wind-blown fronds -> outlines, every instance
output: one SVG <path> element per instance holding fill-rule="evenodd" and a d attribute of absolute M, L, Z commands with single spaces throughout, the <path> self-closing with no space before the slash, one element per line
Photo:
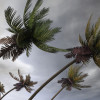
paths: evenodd
<path fill-rule="evenodd" d="M 25 80 L 21 73 L 19 69 L 18 72 L 19 78 L 15 77 L 11 72 L 9 73 L 12 78 L 19 82 L 19 83 L 14 84 L 14 86 L 17 92 L 18 91 L 19 91 L 23 88 L 25 88 L 27 92 L 28 91 L 30 94 L 31 92 L 33 89 L 30 87 L 32 87 L 36 84 L 38 83 L 36 82 L 31 81 L 31 79 L 30 75 L 26 75 L 26 79 Z"/>
<path fill-rule="evenodd" d="M 80 68 L 82 67 L 75 66 L 77 67 L 70 66 L 69 71 L 68 69 L 68 74 L 67 78 L 63 78 L 57 82 L 60 83 L 61 83 L 62 88 L 55 94 L 51 100 L 55 100 L 53 99 L 65 88 L 67 88 L 65 89 L 71 91 L 72 87 L 73 88 L 80 90 L 83 88 L 90 88 L 91 86 L 79 84 L 82 82 L 84 82 L 84 80 L 83 79 L 87 77 L 87 74 L 82 74 L 84 73 L 80 72 Z"/>
<path fill-rule="evenodd" d="M 84 78 L 85 78 L 89 75 L 85 74 L 82 74 L 84 73 L 80 72 L 81 67 L 77 67 L 76 65 L 76 67 L 70 66 L 68 73 L 68 77 L 66 78 L 62 78 L 62 79 L 58 81 L 58 83 L 62 83 L 62 87 L 66 87 L 67 90 L 71 90 L 72 87 L 77 89 L 80 90 L 82 89 L 80 88 L 88 88 L 92 86 L 84 85 L 79 84 L 83 82 L 84 82 Z"/>
<path fill-rule="evenodd" d="M 32 5 L 32 0 L 27 0 L 24 11 L 23 18 L 23 19 L 19 16 L 16 17 L 16 11 L 12 8 L 9 6 L 5 11 L 5 17 L 7 22 L 10 27 L 8 30 L 16 35 L 14 39 L 13 40 L 13 36 L 4 38 L 3 37 L 0 41 L 1 44 L 5 44 L 4 45 L 1 49 L 0 53 L 0 57 L 3 57 L 4 59 L 8 58 L 7 59 L 12 57 L 14 61 L 20 54 L 22 54 L 25 50 L 28 57 L 32 48 L 32 43 L 33 43 L 39 48 L 47 52 L 54 53 L 61 51 L 61 52 L 65 52 L 68 50 L 64 49 L 61 49 L 50 46 L 49 47 L 46 43 L 50 41 L 54 40 L 54 35 L 58 33 L 58 31 L 59 33 L 61 28 L 58 27 L 52 28 L 51 25 L 53 21 L 52 21 L 49 19 L 43 18 L 48 14 L 49 8 L 42 8 L 41 10 L 39 9 L 43 2 L 43 0 L 37 0 L 37 1 L 32 11 L 30 11 L 31 3 Z"/>
<path fill-rule="evenodd" d="M 92 35 L 90 29 L 90 20 L 91 22 L 92 15 L 91 15 L 88 21 L 85 31 L 85 36 L 87 41 L 89 41 L 90 36 Z"/>
<path fill-rule="evenodd" d="M 81 62 L 85 62 L 89 61 L 90 58 L 93 58 L 94 61 L 97 66 L 100 67 L 100 18 L 98 18 L 98 19 L 95 24 L 96 25 L 91 25 L 93 26 L 89 25 L 92 23 L 90 23 L 92 16 L 93 15 L 91 15 L 88 21 L 85 31 L 85 36 L 86 40 L 84 42 L 81 36 L 79 34 L 79 41 L 81 45 L 80 47 L 75 47 L 69 50 L 71 52 L 65 55 L 67 59 L 68 58 L 74 57 L 75 58 L 77 63 L 81 63 L 79 62 L 83 61 Z"/>
<path fill-rule="evenodd" d="M 35 5 L 35 6 L 32 11 L 29 18 L 28 25 L 30 29 L 32 29 L 35 21 L 33 20 L 35 20 L 35 16 L 38 11 L 38 10 L 42 4 L 43 2 L 43 0 L 38 0 L 36 4 Z"/>
<path fill-rule="evenodd" d="M 13 62 L 19 55 L 23 53 L 24 49 L 22 48 L 18 48 L 20 47 L 16 46 L 16 44 L 7 45 L 7 43 L 4 47 L 3 45 L 0 51 L 0 57 L 2 57 L 4 59 L 10 59 L 12 57 Z"/>
<path fill-rule="evenodd" d="M 66 52 L 68 50 L 64 49 L 61 49 L 49 46 L 47 44 L 36 42 L 38 43 L 35 43 L 37 47 L 44 51 L 48 52 L 55 53 L 59 51 Z"/>
<path fill-rule="evenodd" d="M 12 38 L 7 36 L 7 37 L 0 39 L 0 44 L 9 44 L 13 42 Z"/>
<path fill-rule="evenodd" d="M 17 33 L 16 34 L 20 32 L 23 25 L 22 18 L 21 20 L 20 16 L 15 17 L 16 13 L 16 11 L 14 11 L 14 9 L 9 6 L 7 9 L 6 11 L 5 9 L 5 17 L 7 22 L 10 27 L 11 28 L 8 28 L 9 31 L 13 33 Z"/>
<path fill-rule="evenodd" d="M 30 10 L 32 0 L 27 0 L 26 6 L 25 7 L 23 17 L 23 21 L 26 28 L 27 26 L 27 24 L 30 14 L 29 8 Z"/>

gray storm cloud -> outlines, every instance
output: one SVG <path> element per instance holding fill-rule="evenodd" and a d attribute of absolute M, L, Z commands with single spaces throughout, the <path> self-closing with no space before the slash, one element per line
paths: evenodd
<path fill-rule="evenodd" d="M 41 7 L 50 7 L 50 11 L 47 17 L 48 18 L 52 19 L 54 22 L 52 26 L 54 27 L 55 26 L 62 27 L 62 32 L 61 32 L 55 36 L 55 40 L 54 41 L 49 43 L 50 45 L 55 46 L 61 48 L 68 48 L 80 45 L 78 39 L 79 33 L 84 39 L 84 33 L 87 21 L 88 21 L 90 15 L 93 13 L 92 23 L 93 22 L 95 22 L 100 15 L 100 0 L 44 0 L 43 6 Z M 65 59 L 64 55 L 67 53 L 59 53 L 53 54 L 45 52 L 39 49 L 34 45 L 33 46 L 33 48 L 30 57 L 27 58 L 25 53 L 20 56 L 17 61 L 13 62 L 10 61 L 12 60 L 5 60 L 3 61 L 1 57 L 0 64 L 0 80 L 4 82 L 6 86 L 7 90 L 8 90 L 12 87 L 12 83 L 16 82 L 12 80 L 8 81 L 10 78 L 8 74 L 10 70 L 12 73 L 17 73 L 17 68 L 21 69 L 23 74 L 27 74 L 30 73 L 32 77 L 32 80 L 38 81 L 38 83 L 35 88 L 35 90 L 46 80 L 52 75 L 64 66 L 70 61 L 73 59 Z M 88 64 L 82 69 L 84 72 L 89 74 L 88 78 L 87 78 L 85 83 L 90 85 L 93 87 L 89 89 L 84 89 L 80 91 L 74 89 L 70 92 L 65 90 L 62 91 L 60 95 L 59 94 L 55 100 L 99 100 L 100 98 L 100 84 L 100 72 L 99 74 L 100 69 L 94 64 L 92 60 L 90 61 L 92 62 Z M 18 10 L 17 14 L 22 16 L 23 11 L 25 4 L 27 0 L 0 0 L 0 7 L 1 11 L 0 16 L 0 32 L 1 36 L 0 37 L 5 36 L 9 34 L 6 30 L 8 26 L 5 20 L 4 15 L 4 11 L 8 6 L 12 6 L 14 9 Z M 66 77 L 67 75 L 66 71 L 65 71 L 60 75 L 43 89 L 35 98 L 34 100 L 50 100 L 55 93 L 61 88 L 59 84 L 57 84 L 57 80 L 58 80 L 63 77 Z M 13 92 L 3 99 L 5 100 L 27 100 L 31 94 L 30 94 L 23 90 L 19 92 Z M 35 4 L 36 0 L 33 0 L 33 5 Z M 22 95 L 25 94 L 24 96 Z"/>

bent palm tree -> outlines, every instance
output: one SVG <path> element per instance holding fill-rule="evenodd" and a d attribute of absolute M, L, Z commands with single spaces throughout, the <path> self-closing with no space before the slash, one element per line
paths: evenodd
<path fill-rule="evenodd" d="M 87 24 L 85 32 L 85 36 L 86 40 L 84 42 L 82 39 L 80 35 L 79 36 L 79 40 L 81 44 L 81 45 L 80 47 L 76 47 L 67 49 L 66 50 L 71 53 L 69 53 L 64 56 L 67 58 L 73 58 L 71 57 L 75 58 L 74 60 L 65 66 L 60 70 L 52 76 L 38 88 L 34 94 L 28 99 L 31 100 L 32 100 L 43 87 L 44 87 L 52 80 L 57 76 L 71 65 L 74 63 L 79 63 L 83 62 L 84 63 L 89 61 L 91 57 L 92 58 L 93 58 L 94 61 L 99 68 L 100 66 L 100 18 L 99 18 L 94 26 L 90 27 L 91 15 L 90 17 Z"/>
<path fill-rule="evenodd" d="M 83 72 L 79 72 L 81 67 L 77 67 L 76 65 L 76 67 L 70 66 L 68 73 L 68 74 L 67 78 L 63 78 L 57 82 L 63 84 L 61 85 L 62 87 L 53 97 L 51 100 L 55 100 L 53 99 L 65 88 L 67 88 L 65 89 L 70 91 L 72 87 L 77 89 L 80 90 L 82 89 L 80 88 L 87 88 L 91 87 L 86 85 L 82 85 L 79 83 L 84 82 L 84 78 L 85 78 L 89 75 L 85 74 L 81 73 Z"/>
<path fill-rule="evenodd" d="M 35 6 L 32 11 L 29 11 L 29 9 L 31 6 L 31 4 L 32 0 L 27 0 L 27 2 L 24 11 L 23 18 L 22 20 L 20 16 L 15 17 L 16 13 L 13 8 L 9 7 L 5 10 L 5 17 L 7 22 L 10 27 L 9 29 L 8 27 L 8 31 L 12 32 L 14 34 L 10 37 L 2 38 L 0 41 L 0 43 L 6 45 L 2 47 L 0 53 L 0 57 L 3 57 L 3 59 L 8 58 L 13 58 L 12 60 L 14 61 L 17 57 L 25 51 L 26 51 L 27 56 L 29 56 L 30 51 L 32 47 L 32 43 L 33 43 L 39 48 L 44 51 L 54 53 L 59 51 L 63 51 L 64 52 L 68 50 L 62 49 L 61 49 L 49 46 L 46 43 L 55 39 L 53 37 L 56 33 L 60 32 L 60 28 L 59 27 L 53 28 L 50 27 L 52 22 L 54 22 L 49 19 L 44 19 L 44 18 L 47 14 L 49 10 L 49 8 L 44 8 L 40 10 L 39 9 L 43 2 L 43 0 L 38 0 L 35 5 Z"/>

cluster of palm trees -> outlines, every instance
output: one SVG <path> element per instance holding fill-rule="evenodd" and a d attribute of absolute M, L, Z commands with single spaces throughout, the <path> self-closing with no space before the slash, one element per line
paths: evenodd
<path fill-rule="evenodd" d="M 51 25 L 53 21 L 49 19 L 47 19 L 44 17 L 48 14 L 49 8 L 42 8 L 41 10 L 39 9 L 43 2 L 43 0 L 37 0 L 37 1 L 32 11 L 30 11 L 31 3 L 32 5 L 32 0 L 27 0 L 24 11 L 23 18 L 22 18 L 19 16 L 15 17 L 16 15 L 16 11 L 12 8 L 9 6 L 5 11 L 5 19 L 9 26 L 8 31 L 9 31 L 14 34 L 13 35 L 5 37 L 1 39 L 0 40 L 0 44 L 3 44 L 0 51 L 0 57 L 2 57 L 4 59 L 8 59 L 12 58 L 13 61 L 24 52 L 26 52 L 26 54 L 28 57 L 30 53 L 32 48 L 32 44 L 34 44 L 40 49 L 44 51 L 52 53 L 61 52 L 69 52 L 64 56 L 67 58 L 74 58 L 74 60 L 68 64 L 56 73 L 39 87 L 29 99 L 30 100 L 32 100 L 41 89 L 43 88 L 52 80 L 67 68 L 71 65 L 75 63 L 83 63 L 83 64 L 87 62 L 92 58 L 97 66 L 100 67 L 100 17 L 95 24 L 96 25 L 91 26 L 90 22 L 92 17 L 91 15 L 90 17 L 87 24 L 85 32 L 85 36 L 86 40 L 84 42 L 81 36 L 79 34 L 79 40 L 81 44 L 81 46 L 79 47 L 75 47 L 66 49 L 62 49 L 50 46 L 46 44 L 48 42 L 54 40 L 54 35 L 60 32 L 61 27 L 54 27 L 56 28 L 51 27 Z M 66 86 L 67 88 L 67 90 L 71 90 L 71 86 L 72 87 L 79 89 L 86 87 L 91 87 L 89 86 L 82 86 L 78 83 L 83 82 L 83 79 L 88 75 L 86 74 L 79 73 L 79 71 L 80 67 L 70 67 L 69 69 L 68 76 L 67 78 L 63 78 L 57 83 L 62 83 L 62 89 L 51 99 L 53 100 Z M 12 78 L 13 78 L 17 81 L 19 81 L 19 83 L 14 84 L 14 88 L 6 93 L 5 95 L 0 98 L 2 98 L 11 91 L 15 89 L 18 91 L 22 88 L 24 87 L 28 92 L 31 92 L 32 90 L 30 87 L 38 83 L 36 82 L 30 81 L 30 75 L 27 75 L 25 80 L 24 78 L 23 80 L 23 76 L 21 75 L 19 70 L 18 69 L 18 74 L 20 78 L 15 77 L 11 72 L 10 74 Z M 0 83 L 0 92 L 3 93 L 4 93 L 4 88 L 3 84 Z"/>

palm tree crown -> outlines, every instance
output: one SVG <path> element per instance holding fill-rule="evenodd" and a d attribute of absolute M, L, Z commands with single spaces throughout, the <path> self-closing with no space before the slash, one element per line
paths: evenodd
<path fill-rule="evenodd" d="M 11 72 L 9 73 L 11 77 L 17 81 L 19 82 L 15 84 L 14 85 L 14 86 L 16 90 L 16 91 L 20 91 L 23 87 L 24 88 L 30 93 L 32 92 L 30 91 L 34 90 L 30 87 L 32 87 L 36 84 L 38 83 L 36 82 L 34 82 L 29 79 L 31 79 L 30 75 L 26 75 L 26 79 L 24 79 L 20 72 L 20 70 L 18 70 L 18 72 L 19 78 L 15 77 Z"/>
<path fill-rule="evenodd" d="M 48 14 L 49 8 L 44 8 L 40 10 L 39 9 L 43 2 L 43 0 L 38 0 L 35 5 L 35 6 L 32 11 L 29 11 L 29 9 L 31 6 L 31 4 L 32 0 L 27 0 L 27 2 L 24 11 L 23 18 L 22 20 L 20 16 L 15 17 L 16 13 L 13 8 L 9 7 L 5 10 L 5 17 L 7 22 L 10 27 L 9 29 L 8 27 L 8 31 L 12 32 L 14 34 L 10 37 L 1 38 L 0 43 L 6 45 L 2 47 L 0 53 L 0 57 L 3 57 L 3 59 L 12 57 L 13 59 L 11 60 L 14 60 L 21 54 L 26 50 L 26 53 L 28 57 L 33 43 L 39 48 L 44 51 L 54 53 L 59 51 L 63 51 L 63 52 L 67 51 L 65 49 L 61 49 L 49 46 L 46 43 L 50 41 L 54 40 L 53 36 L 60 31 L 61 28 L 59 27 L 52 28 L 50 27 L 52 22 L 54 22 L 49 19 L 45 19 L 44 17 Z"/>
<path fill-rule="evenodd" d="M 68 71 L 68 77 L 67 78 L 63 78 L 57 82 L 60 83 L 61 83 L 62 88 L 55 94 L 51 100 L 55 100 L 53 99 L 65 88 L 67 88 L 65 89 L 70 91 L 72 88 L 72 87 L 77 89 L 80 90 L 82 89 L 80 88 L 89 88 L 90 86 L 79 84 L 82 82 L 84 82 L 84 78 L 88 77 L 87 76 L 87 74 L 83 74 L 82 72 L 79 72 L 81 67 L 77 67 L 76 65 L 76 67 L 70 66 L 69 70 Z"/>
<path fill-rule="evenodd" d="M 85 74 L 84 75 L 81 71 L 80 73 L 80 68 L 82 67 L 79 67 L 75 66 L 77 67 L 70 66 L 68 73 L 68 77 L 66 78 L 62 78 L 62 79 L 58 81 L 58 83 L 62 83 L 62 87 L 66 87 L 67 90 L 71 90 L 72 87 L 77 89 L 80 90 L 82 89 L 80 88 L 87 88 L 91 86 L 83 85 L 79 84 L 82 82 L 84 82 L 84 78 L 85 78 L 89 75 Z"/>
<path fill-rule="evenodd" d="M 94 62 L 100 67 L 100 19 L 99 17 L 97 21 L 94 26 L 93 24 L 91 28 L 90 24 L 91 18 L 93 16 L 90 16 L 90 17 L 87 24 L 85 32 L 85 36 L 86 40 L 84 42 L 81 36 L 79 34 L 79 40 L 81 44 L 81 46 L 80 47 L 70 48 L 69 51 L 71 52 L 65 55 L 67 58 L 75 57 L 76 58 L 76 62 L 79 63 L 82 61 L 84 62 L 90 60 L 88 59 L 93 58 Z"/>

